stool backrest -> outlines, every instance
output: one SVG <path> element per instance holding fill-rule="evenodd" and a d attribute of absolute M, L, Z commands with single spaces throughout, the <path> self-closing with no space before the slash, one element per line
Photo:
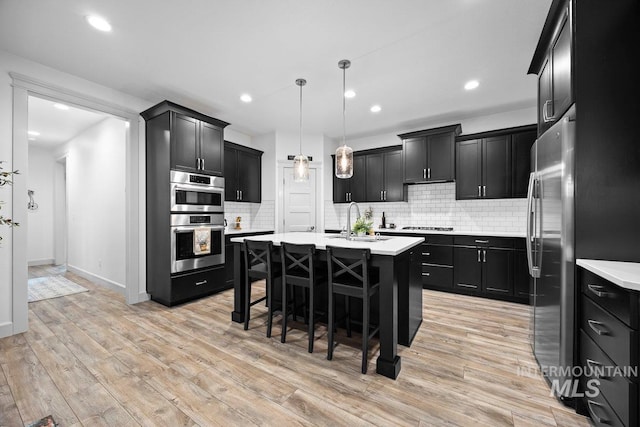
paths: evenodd
<path fill-rule="evenodd" d="M 272 241 L 263 241 L 249 240 L 245 239 L 244 244 L 245 252 L 244 250 L 245 264 L 246 268 L 250 270 L 256 267 L 263 265 L 266 271 L 270 271 L 271 267 L 272 259 L 273 245 Z"/>
<path fill-rule="evenodd" d="M 352 282 L 354 279 L 364 285 L 369 283 L 369 262 L 371 254 L 369 249 L 356 249 L 327 246 L 327 260 L 329 277 L 332 282 L 348 281 Z"/>
<path fill-rule="evenodd" d="M 303 275 L 310 278 L 313 276 L 314 268 L 314 256 L 316 249 L 315 244 L 295 244 L 284 242 L 282 242 L 281 247 L 282 270 L 284 275 L 293 274 L 297 276 Z"/>

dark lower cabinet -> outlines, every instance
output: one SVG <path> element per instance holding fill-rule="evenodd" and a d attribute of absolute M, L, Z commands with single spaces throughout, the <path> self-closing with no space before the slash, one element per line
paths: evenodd
<path fill-rule="evenodd" d="M 524 239 L 499 237 L 421 234 L 415 236 L 424 237 L 425 241 L 420 247 L 420 268 L 423 288 L 484 297 L 522 303 L 530 304 L 530 278 L 527 263 Z"/>
<path fill-rule="evenodd" d="M 223 265 L 215 268 L 200 270 L 186 274 L 172 276 L 170 294 L 168 301 L 163 301 L 157 298 L 156 295 L 152 295 L 152 299 L 170 306 L 178 304 L 194 299 L 209 295 L 225 289 L 225 280 L 224 282 L 225 269 Z"/>
<path fill-rule="evenodd" d="M 578 268 L 578 279 L 580 286 L 578 290 L 578 361 L 583 370 L 580 379 L 580 387 L 577 408 L 578 412 L 590 416 L 593 423 L 597 426 L 639 426 L 640 418 L 639 385 L 638 371 L 640 344 L 640 292 L 624 289 L 609 281 L 583 268 Z"/>

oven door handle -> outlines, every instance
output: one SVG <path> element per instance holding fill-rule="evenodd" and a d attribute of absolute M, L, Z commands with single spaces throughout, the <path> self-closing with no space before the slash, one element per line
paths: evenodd
<path fill-rule="evenodd" d="M 224 226 L 222 225 L 201 225 L 197 226 L 189 226 L 175 227 L 171 227 L 173 232 L 177 234 L 177 233 L 181 233 L 192 232 L 196 229 L 202 227 L 210 228 L 213 231 L 224 230 Z"/>
<path fill-rule="evenodd" d="M 200 192 L 210 193 L 217 194 L 224 192 L 224 188 L 218 187 L 204 186 L 192 184 L 182 184 L 173 183 L 172 186 L 172 191 L 179 190 L 193 191 Z"/>

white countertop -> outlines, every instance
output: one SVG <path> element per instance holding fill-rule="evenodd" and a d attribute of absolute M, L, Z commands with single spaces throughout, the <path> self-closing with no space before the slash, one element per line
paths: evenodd
<path fill-rule="evenodd" d="M 376 228 L 375 232 L 387 233 L 410 234 L 423 234 L 427 235 L 431 234 L 448 235 L 490 236 L 497 237 L 503 237 L 526 238 L 526 232 L 511 232 L 489 231 L 479 231 L 457 230 L 449 231 L 427 230 L 407 230 L 400 228 L 392 229 L 388 228 L 382 229 Z"/>
<path fill-rule="evenodd" d="M 612 282 L 621 287 L 626 289 L 640 291 L 640 263 L 613 261 L 600 260 L 582 259 L 578 259 L 576 264 L 597 275 Z"/>
<path fill-rule="evenodd" d="M 325 250 L 327 245 L 348 248 L 369 248 L 372 254 L 383 255 L 390 255 L 394 256 L 402 253 L 409 249 L 422 243 L 425 239 L 420 237 L 399 236 L 395 236 L 387 240 L 359 241 L 348 240 L 339 237 L 335 234 L 315 233 L 296 232 L 294 233 L 285 233 L 271 234 L 259 236 L 251 236 L 250 240 L 269 240 L 273 241 L 274 245 L 279 246 L 282 241 L 297 244 L 315 244 L 317 249 Z M 242 242 L 245 237 L 233 237 L 230 242 Z"/>
<path fill-rule="evenodd" d="M 225 235 L 250 234 L 248 233 L 271 233 L 275 230 L 271 229 L 249 229 L 251 228 L 243 229 L 239 229 L 239 230 L 231 228 L 225 228 Z"/>

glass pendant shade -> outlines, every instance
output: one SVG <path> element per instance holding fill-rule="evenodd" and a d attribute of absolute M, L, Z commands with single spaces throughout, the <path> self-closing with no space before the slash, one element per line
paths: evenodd
<path fill-rule="evenodd" d="M 350 67 L 350 60 L 342 60 L 338 62 L 339 68 L 343 70 L 343 88 L 342 92 L 343 110 L 343 145 L 338 148 L 335 153 L 335 177 L 342 179 L 347 179 L 353 177 L 353 150 L 346 145 L 346 99 L 345 95 L 346 87 L 346 69 Z"/>
<path fill-rule="evenodd" d="M 346 179 L 353 177 L 353 150 L 349 147 L 345 145 L 338 147 L 335 154 L 335 174 L 337 178 Z"/>
<path fill-rule="evenodd" d="M 294 182 L 304 182 L 309 180 L 309 161 L 307 156 L 302 154 L 295 156 L 293 165 L 294 172 Z"/>
<path fill-rule="evenodd" d="M 302 142 L 302 87 L 307 83 L 305 79 L 296 79 L 296 83 L 300 88 L 300 154 L 294 157 L 293 172 L 295 182 L 304 182 L 309 180 L 309 161 L 307 156 L 302 154 L 302 148 L 301 150 Z"/>

